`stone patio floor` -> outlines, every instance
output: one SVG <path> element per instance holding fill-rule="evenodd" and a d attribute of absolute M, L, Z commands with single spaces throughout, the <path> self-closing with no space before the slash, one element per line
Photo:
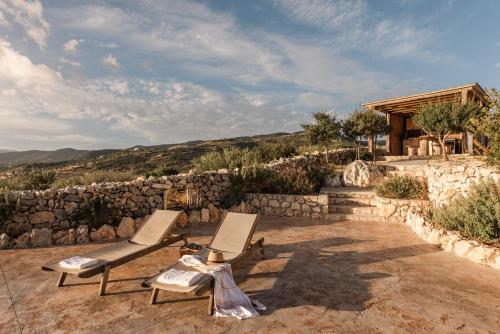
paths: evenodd
<path fill-rule="evenodd" d="M 242 321 L 234 319 L 213 318 L 206 315 L 207 300 L 162 292 L 159 297 L 160 305 L 148 305 L 151 290 L 142 288 L 140 282 L 177 260 L 177 247 L 169 247 L 112 270 L 107 297 L 97 297 L 99 278 L 81 279 L 69 276 L 66 287 L 56 288 L 58 273 L 44 272 L 39 269 L 42 264 L 101 247 L 95 244 L 50 248 L 0 251 L 0 259 L 5 278 L 0 276 L 0 333 L 51 333 L 268 333 L 498 333 L 500 329 L 500 272 L 454 256 L 421 241 L 405 225 L 357 222 L 335 222 L 293 218 L 263 217 L 254 237 L 265 236 L 267 259 L 259 262 L 257 255 L 248 260 L 242 270 L 234 271 L 238 282 L 245 291 L 268 307 L 261 317 Z M 198 225 L 188 229 L 197 243 L 207 243 L 216 226 Z"/>

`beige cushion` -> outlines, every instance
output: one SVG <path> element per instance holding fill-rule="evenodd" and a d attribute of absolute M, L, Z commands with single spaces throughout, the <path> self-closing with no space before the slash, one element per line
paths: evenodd
<path fill-rule="evenodd" d="M 240 254 L 247 248 L 254 231 L 257 218 L 257 214 L 249 214 L 228 212 L 225 217 L 209 247 L 210 248 L 219 250 L 230 253 Z"/>
<path fill-rule="evenodd" d="M 153 245 L 159 242 L 175 227 L 176 221 L 178 217 L 182 211 L 162 210 L 156 209 L 152 215 L 136 233 L 131 240 L 135 243 L 142 245 Z"/>

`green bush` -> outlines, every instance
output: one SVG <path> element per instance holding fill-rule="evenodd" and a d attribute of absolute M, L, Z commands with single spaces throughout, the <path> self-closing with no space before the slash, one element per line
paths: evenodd
<path fill-rule="evenodd" d="M 100 196 L 86 199 L 84 203 L 75 214 L 72 218 L 77 221 L 82 221 L 88 224 L 92 228 L 98 228 L 105 224 L 117 225 L 119 221 L 116 208 L 104 197 Z"/>
<path fill-rule="evenodd" d="M 242 170 L 242 189 L 244 193 L 264 193 L 287 194 L 312 194 L 317 193 L 324 184 L 325 171 L 317 169 L 305 168 L 291 168 L 271 169 L 261 165 L 256 165 Z"/>
<path fill-rule="evenodd" d="M 452 230 L 460 232 L 463 236 L 477 239 L 481 241 L 500 243 L 500 183 L 496 183 L 491 179 L 472 186 L 468 197 L 459 196 L 453 200 L 446 206 L 432 209 L 429 216 L 431 222 L 448 230 Z"/>
<path fill-rule="evenodd" d="M 9 190 L 7 187 L 4 187 L 0 188 L 0 229 L 5 221 L 7 220 L 13 210 L 15 206 L 8 199 Z"/>
<path fill-rule="evenodd" d="M 406 176 L 396 176 L 385 179 L 382 183 L 377 185 L 375 189 L 377 195 L 382 197 L 394 199 L 428 199 L 428 195 L 427 188 L 426 184 L 419 180 L 415 178 Z"/>
<path fill-rule="evenodd" d="M 194 159 L 193 164 L 196 168 L 203 171 L 223 169 L 225 168 L 232 169 L 252 166 L 265 163 L 282 158 L 285 158 L 293 156 L 297 154 L 296 149 L 291 144 L 283 143 L 275 143 L 273 144 L 264 144 L 251 149 L 242 149 L 235 147 L 230 147 L 220 151 L 216 151 L 208 152 Z"/>
<path fill-rule="evenodd" d="M 32 169 L 26 177 L 25 183 L 23 186 L 24 189 L 37 190 L 44 190 L 50 188 L 53 184 L 56 178 L 56 173 L 53 171 L 38 169 Z"/>
<path fill-rule="evenodd" d="M 229 167 L 222 152 L 216 151 L 208 152 L 198 157 L 193 160 L 193 164 L 198 170 L 205 171 L 216 170 Z"/>
<path fill-rule="evenodd" d="M 369 161 L 373 161 L 374 159 L 374 154 L 370 152 L 369 152 L 364 151 L 360 152 L 360 160 Z"/>
<path fill-rule="evenodd" d="M 153 170 L 145 174 L 145 177 L 148 178 L 151 176 L 159 178 L 159 177 L 166 176 L 174 175 L 179 174 L 178 170 L 174 169 L 175 168 L 170 168 L 165 165 L 161 166 L 156 167 L 154 170 Z"/>

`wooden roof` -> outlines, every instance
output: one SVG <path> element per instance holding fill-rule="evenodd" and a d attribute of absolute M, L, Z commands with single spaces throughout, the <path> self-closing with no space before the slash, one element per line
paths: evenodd
<path fill-rule="evenodd" d="M 481 86 L 477 83 L 472 84 L 424 93 L 400 97 L 381 100 L 362 104 L 366 109 L 375 110 L 386 113 L 399 113 L 404 114 L 417 112 L 423 104 L 442 102 L 456 101 L 464 103 L 470 101 L 476 101 L 483 104 L 487 104 L 486 98 L 487 94 Z"/>

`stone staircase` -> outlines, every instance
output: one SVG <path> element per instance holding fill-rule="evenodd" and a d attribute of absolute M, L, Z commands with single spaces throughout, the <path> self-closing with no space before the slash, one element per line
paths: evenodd
<path fill-rule="evenodd" d="M 364 188 L 358 187 L 326 187 L 322 189 L 321 193 L 328 194 L 329 208 L 329 212 L 325 217 L 326 219 L 334 221 L 371 221 L 380 222 L 384 221 L 383 217 L 379 215 L 379 210 L 376 205 L 375 194 L 373 188 L 369 187 Z"/>

